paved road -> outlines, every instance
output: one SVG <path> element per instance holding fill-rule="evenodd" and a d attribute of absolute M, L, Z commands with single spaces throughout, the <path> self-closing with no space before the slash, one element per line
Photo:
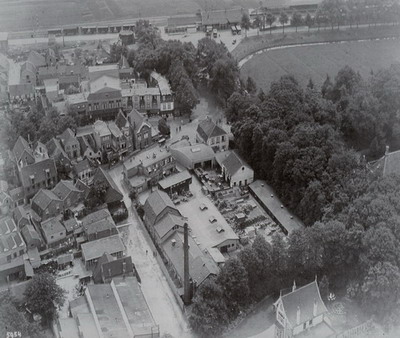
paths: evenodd
<path fill-rule="evenodd" d="M 129 228 L 129 234 L 127 252 L 131 257 L 141 278 L 142 284 L 142 290 L 155 320 L 160 326 L 160 330 L 162 334 L 168 333 L 176 337 L 180 337 L 189 338 L 194 336 L 189 331 L 186 319 L 178 305 L 167 281 L 163 273 L 156 260 L 152 255 L 152 247 L 149 243 L 144 229 L 131 209 L 131 201 L 128 196 L 128 192 L 122 184 L 122 165 L 112 168 L 109 173 L 121 191 L 124 195 L 124 200 L 129 212 L 129 216 L 126 222 L 131 224 Z M 131 240 L 133 245 L 128 245 Z"/>

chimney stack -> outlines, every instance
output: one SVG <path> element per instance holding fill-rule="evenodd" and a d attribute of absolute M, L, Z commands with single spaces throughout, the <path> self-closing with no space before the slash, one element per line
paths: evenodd
<path fill-rule="evenodd" d="M 313 311 L 313 316 L 316 317 L 317 315 L 317 303 L 316 298 L 314 298 Z"/>
<path fill-rule="evenodd" d="M 189 254 L 188 233 L 188 224 L 184 222 L 184 241 L 183 245 L 184 253 L 184 303 L 186 304 L 190 304 L 190 293 L 191 295 L 190 289 L 189 268 Z"/>
<path fill-rule="evenodd" d="M 297 325 L 300 325 L 300 316 L 301 312 L 300 310 L 300 306 L 298 306 L 297 309 L 297 314 L 296 319 Z"/>
<path fill-rule="evenodd" d="M 292 291 L 293 293 L 296 289 L 296 284 L 294 279 L 293 288 L 292 286 Z"/>

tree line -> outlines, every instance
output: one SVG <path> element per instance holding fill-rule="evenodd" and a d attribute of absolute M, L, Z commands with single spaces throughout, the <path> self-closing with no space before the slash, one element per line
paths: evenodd
<path fill-rule="evenodd" d="M 215 40 L 208 38 L 200 39 L 196 47 L 191 43 L 183 43 L 177 40 L 170 40 L 166 41 L 161 39 L 157 30 L 151 26 L 138 25 L 136 34 L 140 48 L 136 51 L 129 52 L 127 56 L 130 64 L 142 77 L 147 78 L 152 71 L 156 71 L 167 78 L 175 95 L 175 103 L 179 110 L 185 114 L 190 113 L 197 103 L 199 98 L 199 90 L 204 89 L 213 95 L 216 100 L 225 103 L 236 88 L 238 76 L 238 70 L 237 65 L 224 44 L 215 42 Z"/>
<path fill-rule="evenodd" d="M 278 194 L 300 217 L 309 227 L 295 231 L 285 238 L 278 234 L 274 235 L 270 245 L 261 237 L 257 237 L 253 244 L 240 252 L 237 258 L 228 260 L 217 278 L 201 285 L 195 297 L 189 320 L 193 328 L 203 336 L 218 335 L 244 310 L 267 295 L 277 296 L 280 290 L 291 286 L 294 280 L 300 285 L 312 281 L 317 275 L 323 298 L 331 291 L 350 298 L 388 329 L 400 323 L 400 257 L 398 249 L 400 238 L 398 223 L 400 216 L 400 175 L 381 177 L 367 169 L 366 160 L 384 155 L 385 145 L 398 146 L 398 115 L 400 84 L 400 67 L 393 66 L 364 79 L 349 67 L 344 67 L 332 81 L 328 76 L 322 88 L 317 88 L 312 81 L 303 90 L 292 76 L 285 76 L 271 85 L 270 92 L 256 91 L 253 79 L 248 79 L 228 100 L 226 115 L 231 123 L 238 150 L 254 169 L 256 177 L 264 179 L 275 188 Z"/>
<path fill-rule="evenodd" d="M 263 13 L 257 15 L 252 25 L 264 31 L 268 25 L 271 32 L 272 26 L 277 20 L 281 25 L 284 33 L 285 25 L 290 21 L 291 26 L 295 27 L 297 33 L 297 28 L 303 26 L 307 26 L 310 31 L 310 27 L 318 27 L 318 31 L 322 27 L 330 26 L 332 31 L 336 26 L 338 30 L 340 26 L 346 25 L 359 27 L 360 24 L 377 25 L 378 23 L 391 24 L 398 24 L 400 21 L 400 5 L 397 1 L 389 0 L 324 0 L 318 7 L 314 15 L 308 12 L 305 15 L 299 11 L 293 11 L 290 16 L 283 10 L 278 16 L 266 8 L 262 8 Z"/>

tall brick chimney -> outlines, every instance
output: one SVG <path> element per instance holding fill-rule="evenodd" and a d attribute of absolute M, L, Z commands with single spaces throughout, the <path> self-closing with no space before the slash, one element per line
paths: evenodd
<path fill-rule="evenodd" d="M 188 225 L 186 222 L 184 225 L 184 241 L 183 245 L 184 255 L 184 302 L 185 304 L 189 304 L 191 300 L 190 282 L 189 271 L 189 253 L 188 232 Z"/>

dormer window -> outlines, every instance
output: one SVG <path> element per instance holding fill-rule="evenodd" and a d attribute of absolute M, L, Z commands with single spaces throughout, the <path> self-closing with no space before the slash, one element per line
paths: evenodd
<path fill-rule="evenodd" d="M 31 182 L 31 185 L 34 185 L 35 183 L 35 176 L 34 175 L 30 175 L 29 177 Z"/>
<path fill-rule="evenodd" d="M 45 169 L 45 171 L 47 179 L 51 178 L 50 177 L 50 170 L 49 169 Z"/>

